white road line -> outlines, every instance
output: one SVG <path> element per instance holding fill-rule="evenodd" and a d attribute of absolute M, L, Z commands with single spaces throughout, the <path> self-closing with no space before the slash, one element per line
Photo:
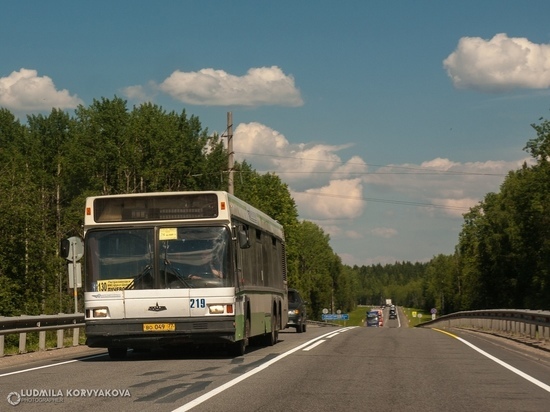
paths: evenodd
<path fill-rule="evenodd" d="M 525 379 L 530 382 L 549 392 L 550 392 L 550 386 L 525 373 L 490 354 L 477 347 L 464 339 L 460 337 L 449 332 L 434 328 L 434 330 L 444 333 L 457 339 L 471 348 L 502 366 Z"/>
<path fill-rule="evenodd" d="M 183 405 L 180 407 L 173 410 L 172 412 L 182 412 L 187 411 L 197 406 L 220 393 L 228 389 L 246 379 L 254 375 L 293 353 L 311 345 L 312 344 L 334 333 L 335 332 L 331 332 L 313 339 L 286 352 L 249 371 L 246 373 L 208 392 L 188 403 Z M 343 332 L 346 329 L 342 329 Z"/>
<path fill-rule="evenodd" d="M 24 373 L 32 371 L 37 370 L 53 367 L 60 366 L 71 363 L 80 361 L 92 359 L 94 358 L 107 356 L 106 352 L 105 354 L 95 355 L 78 359 L 52 364 L 22 370 L 1 374 L 0 373 L 0 377 L 3 377 L 17 374 Z"/>
<path fill-rule="evenodd" d="M 321 340 L 316 342 L 310 346 L 307 347 L 302 350 L 304 351 L 308 351 L 323 343 L 324 341 L 325 343 L 325 340 Z"/>

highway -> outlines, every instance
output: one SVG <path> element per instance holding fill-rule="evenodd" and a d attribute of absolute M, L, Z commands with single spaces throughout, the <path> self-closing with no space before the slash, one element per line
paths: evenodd
<path fill-rule="evenodd" d="M 124 361 L 111 361 L 104 350 L 83 347 L 0 359 L 0 410 L 27 411 L 47 410 L 64 411 L 219 411 L 452 411 L 546 411 L 550 402 L 550 354 L 484 335 L 454 330 L 445 333 L 437 330 L 404 327 L 406 320 L 400 313 L 400 320 L 387 320 L 382 328 L 321 326 L 309 325 L 306 333 L 296 333 L 293 328 L 280 332 L 278 344 L 271 347 L 249 347 L 245 356 L 232 358 L 220 350 L 132 353 Z"/>

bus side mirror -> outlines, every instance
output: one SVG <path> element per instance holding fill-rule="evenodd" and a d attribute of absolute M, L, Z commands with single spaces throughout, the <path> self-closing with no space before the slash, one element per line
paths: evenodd
<path fill-rule="evenodd" d="M 237 238 L 239 245 L 241 249 L 245 249 L 250 248 L 250 244 L 248 234 L 244 226 L 241 225 L 237 227 Z"/>
<path fill-rule="evenodd" d="M 69 257 L 70 251 L 70 241 L 67 239 L 62 239 L 60 243 L 60 257 L 67 259 Z"/>
<path fill-rule="evenodd" d="M 73 262 L 73 263 L 79 261 L 82 257 L 84 253 L 84 249 L 83 240 L 78 237 L 69 237 L 71 238 L 61 240 L 60 245 L 60 251 L 59 253 L 61 257 Z"/>

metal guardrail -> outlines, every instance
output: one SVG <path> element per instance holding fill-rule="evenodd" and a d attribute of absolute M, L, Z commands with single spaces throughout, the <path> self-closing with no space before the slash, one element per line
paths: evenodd
<path fill-rule="evenodd" d="M 57 348 L 64 348 L 64 331 L 68 329 L 73 329 L 73 346 L 78 346 L 79 342 L 80 328 L 85 326 L 84 321 L 84 314 L 80 313 L 74 314 L 42 315 L 36 316 L 0 317 L 0 357 L 4 356 L 5 344 L 5 336 L 12 334 L 19 334 L 19 353 L 26 353 L 27 339 L 27 333 L 38 332 L 39 336 L 39 350 L 46 350 L 46 332 L 50 330 L 57 330 Z"/>
<path fill-rule="evenodd" d="M 469 328 L 485 331 L 488 331 L 503 335 L 516 336 L 546 342 L 550 341 L 550 311 L 544 311 L 504 309 L 494 310 L 483 310 L 458 312 L 436 318 L 436 319 L 421 323 L 416 327 Z"/>
<path fill-rule="evenodd" d="M 488 310 L 466 311 L 441 316 L 433 320 L 421 323 L 416 327 L 470 328 L 497 333 L 523 337 L 546 342 L 550 342 L 550 311 L 544 311 L 502 309 L 498 310 Z M 9 317 L 0 317 L 0 357 L 4 356 L 5 335 L 19 334 L 19 353 L 26 353 L 27 333 L 38 332 L 39 336 L 39 350 L 46 350 L 46 332 L 50 330 L 57 330 L 57 348 L 64 348 L 64 330 L 73 329 L 73 346 L 79 346 L 80 328 L 85 327 L 84 314 L 80 313 L 70 314 Z M 337 324 L 307 320 L 308 323 L 320 326 L 342 326 Z"/>

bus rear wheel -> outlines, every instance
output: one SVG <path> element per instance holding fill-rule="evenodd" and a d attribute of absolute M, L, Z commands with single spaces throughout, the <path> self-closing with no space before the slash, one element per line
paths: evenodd
<path fill-rule="evenodd" d="M 276 324 L 277 326 L 277 317 L 272 315 L 271 320 L 271 332 L 265 335 L 265 342 L 266 346 L 272 346 L 276 344 L 278 340 L 278 330 Z"/>

